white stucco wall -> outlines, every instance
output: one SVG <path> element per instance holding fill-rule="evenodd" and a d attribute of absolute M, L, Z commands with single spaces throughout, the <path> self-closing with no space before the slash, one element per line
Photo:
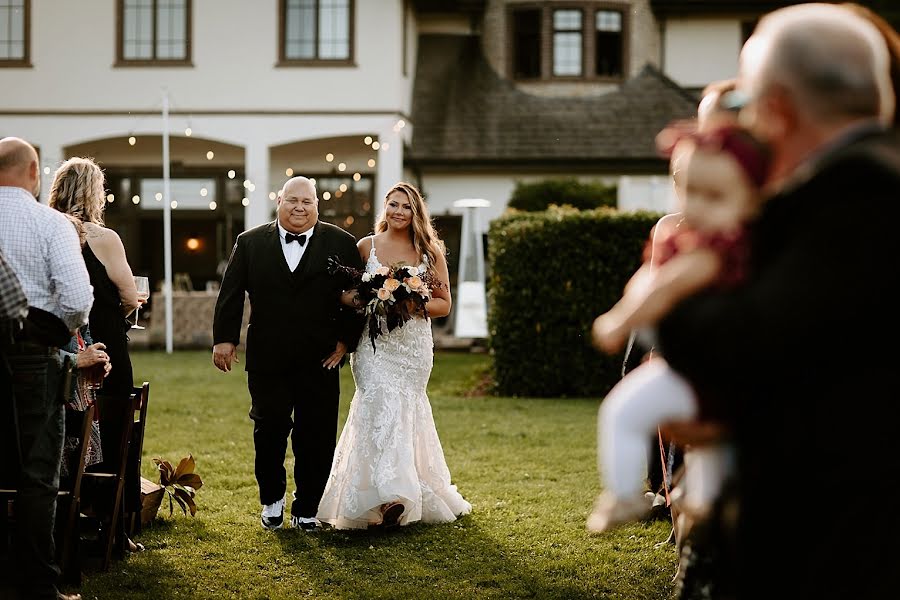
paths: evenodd
<path fill-rule="evenodd" d="M 451 214 L 462 214 L 463 209 L 453 208 L 453 201 L 464 198 L 482 198 L 492 202 L 489 208 L 479 209 L 479 224 L 482 232 L 486 232 L 490 221 L 503 214 L 517 181 L 532 182 L 560 176 L 545 174 L 473 174 L 423 173 L 422 187 L 432 215 Z M 674 206 L 674 193 L 669 176 L 581 177 L 586 181 L 600 181 L 606 184 L 618 183 L 618 205 L 621 210 L 634 210 L 641 209 L 665 212 L 670 212 Z"/>
<path fill-rule="evenodd" d="M 206 110 L 326 111 L 361 110 L 409 113 L 409 79 L 402 76 L 402 28 L 403 0 L 355 0 L 354 54 L 356 67 L 278 67 L 278 1 L 250 2 L 243 0 L 193 0 L 192 67 L 114 67 L 116 38 L 116 0 L 64 1 L 34 0 L 31 4 L 31 52 L 33 69 L 3 69 L 3 94 L 0 109 L 95 110 L 156 110 L 160 105 L 160 89 L 168 87 L 173 111 Z"/>
<path fill-rule="evenodd" d="M 346 153 L 347 168 L 376 174 L 376 189 L 380 194 L 402 177 L 403 146 L 409 142 L 412 125 L 396 130 L 397 122 L 409 120 L 412 81 L 415 69 L 415 18 L 407 12 L 407 72 L 403 75 L 403 0 L 355 0 L 353 67 L 278 67 L 278 1 L 248 3 L 243 0 L 195 0 L 192 4 L 192 67 L 115 67 L 116 0 L 64 1 L 36 0 L 31 3 L 31 68 L 1 69 L 0 135 L 16 135 L 40 147 L 43 166 L 51 169 L 42 182 L 46 191 L 56 165 L 67 156 L 64 148 L 93 140 L 162 135 L 163 125 L 161 114 L 163 89 L 170 99 L 170 135 L 181 136 L 189 125 L 197 138 L 230 144 L 242 150 L 245 175 L 256 184 L 244 217 L 248 226 L 269 219 L 271 205 L 267 195 L 283 181 L 284 166 L 271 154 L 273 148 L 302 141 L 353 136 L 359 140 L 359 148 Z M 111 158 L 118 164 L 158 164 L 162 156 L 158 139 L 155 147 L 139 161 L 137 152 Z M 393 147 L 388 151 L 366 151 L 361 139 L 367 134 Z M 375 157 L 378 164 L 369 168 L 366 157 Z M 209 166 L 227 160 L 220 154 Z"/>
<path fill-rule="evenodd" d="M 738 60 L 742 42 L 741 37 L 741 23 L 738 19 L 712 18 L 673 18 L 666 21 L 664 27 L 664 68 L 666 75 L 682 86 L 700 88 L 713 81 L 735 77 L 738 69 Z"/>

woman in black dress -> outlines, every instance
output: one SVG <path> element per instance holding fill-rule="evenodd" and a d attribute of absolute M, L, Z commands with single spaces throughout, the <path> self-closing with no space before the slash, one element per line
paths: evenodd
<path fill-rule="evenodd" d="M 49 196 L 50 206 L 74 218 L 77 222 L 82 243 L 82 251 L 94 293 L 94 301 L 89 317 L 89 325 L 94 341 L 104 343 L 111 369 L 97 394 L 112 402 L 127 402 L 134 386 L 132 367 L 128 350 L 127 332 L 131 324 L 125 318 L 140 305 L 132 272 L 128 263 L 122 241 L 116 232 L 103 226 L 102 216 L 105 206 L 104 176 L 99 166 L 89 158 L 74 157 L 64 162 L 55 173 Z M 112 449 L 119 444 L 121 432 L 101 422 L 102 445 L 106 460 L 114 460 L 116 452 L 123 452 L 122 448 Z M 126 478 L 126 487 L 123 505 L 130 511 L 140 509 L 139 473 Z M 94 468 L 100 472 L 109 471 L 109 466 L 102 463 Z M 134 551 L 138 547 L 128 539 L 128 548 Z"/>

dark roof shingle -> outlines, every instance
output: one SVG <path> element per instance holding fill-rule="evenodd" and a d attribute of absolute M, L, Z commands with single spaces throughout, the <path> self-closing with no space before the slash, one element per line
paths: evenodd
<path fill-rule="evenodd" d="M 488 163 L 557 164 L 565 162 L 600 164 L 610 162 L 647 161 L 658 170 L 660 160 L 654 148 L 654 136 L 672 119 L 693 117 L 696 110 L 697 99 L 649 65 L 614 91 L 600 96 L 586 98 L 536 96 L 519 90 L 513 83 L 500 77 L 484 59 L 477 36 L 441 35 L 421 35 L 412 109 L 413 136 L 408 158 L 413 163 Z"/>

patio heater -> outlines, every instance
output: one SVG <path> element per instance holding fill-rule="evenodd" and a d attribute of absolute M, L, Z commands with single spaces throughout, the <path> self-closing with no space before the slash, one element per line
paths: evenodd
<path fill-rule="evenodd" d="M 490 207 L 490 201 L 477 198 L 459 199 L 453 203 L 454 207 L 463 209 L 460 255 L 458 265 L 458 277 L 456 288 L 453 292 L 455 317 L 453 335 L 458 338 L 486 338 L 488 334 L 484 255 L 482 236 L 479 220 L 479 209 Z"/>

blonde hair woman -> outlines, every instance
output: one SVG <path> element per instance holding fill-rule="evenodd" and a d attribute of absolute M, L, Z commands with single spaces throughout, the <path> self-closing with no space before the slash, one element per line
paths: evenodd
<path fill-rule="evenodd" d="M 130 326 L 126 318 L 139 304 L 135 284 L 122 241 L 116 232 L 104 226 L 103 215 L 105 204 L 104 175 L 99 166 L 89 158 L 74 157 L 67 160 L 56 170 L 49 194 L 49 205 L 73 218 L 79 231 L 83 255 L 93 288 L 94 300 L 89 317 L 89 327 L 93 341 L 104 344 L 110 367 L 109 372 L 97 393 L 126 403 L 134 385 L 132 367 L 127 345 L 127 332 Z M 139 479 L 131 478 L 126 480 L 125 505 L 129 511 L 140 506 L 140 495 Z M 111 424 L 101 421 L 104 438 L 111 440 L 118 439 L 117 432 L 111 429 Z M 119 530 L 130 551 L 138 550 L 142 547 L 124 536 L 124 529 Z M 125 450 L 106 447 L 103 454 L 111 458 Z M 96 469 L 103 471 L 109 468 L 101 464 Z"/>
<path fill-rule="evenodd" d="M 433 364 L 433 343 L 430 318 L 449 315 L 451 304 L 448 269 L 443 244 L 433 228 L 421 193 L 409 183 L 399 182 L 385 196 L 383 213 L 376 226 L 374 235 L 364 238 L 357 244 L 368 274 L 400 262 L 425 270 L 441 284 L 434 286 L 426 307 L 428 316 L 421 315 L 377 337 L 374 344 L 368 343 L 368 331 L 364 331 L 351 363 L 356 389 L 347 420 L 339 440 L 330 474 L 317 516 L 319 520 L 341 529 L 365 528 L 375 525 L 388 527 L 416 522 L 449 522 L 471 511 L 471 506 L 453 485 L 436 429 L 426 389 Z"/>

